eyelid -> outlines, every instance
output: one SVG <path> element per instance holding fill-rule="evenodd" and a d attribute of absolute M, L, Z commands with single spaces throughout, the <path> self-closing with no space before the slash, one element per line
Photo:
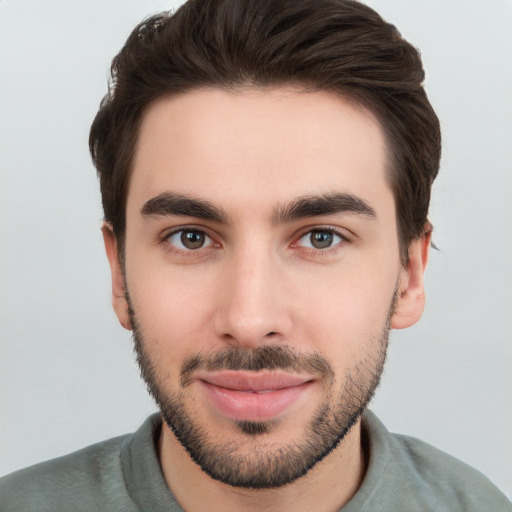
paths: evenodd
<path fill-rule="evenodd" d="M 300 239 L 309 234 L 315 231 L 322 231 L 331 232 L 336 235 L 342 238 L 345 242 L 350 242 L 353 240 L 353 236 L 349 230 L 341 228 L 336 226 L 328 225 L 310 225 L 312 226 L 302 227 L 294 236 L 294 241 L 292 245 L 295 245 Z"/>
<path fill-rule="evenodd" d="M 354 235 L 348 229 L 330 225 L 318 225 L 314 225 L 304 226 L 297 230 L 293 237 L 293 241 L 290 247 L 302 247 L 307 250 L 324 253 L 328 253 L 342 245 L 352 242 Z M 159 243 L 166 243 L 170 251 L 185 253 L 198 253 L 202 250 L 209 249 L 213 247 L 221 247 L 221 243 L 217 242 L 218 237 L 211 233 L 211 230 L 205 227 L 191 224 L 177 226 L 164 230 L 158 239 Z M 299 246 L 299 242 L 303 237 L 315 231 L 322 231 L 331 232 L 335 235 L 340 237 L 342 240 L 329 247 L 322 249 Z M 210 243 L 197 249 L 192 249 L 180 248 L 173 244 L 169 243 L 169 238 L 184 231 L 188 231 L 201 233 L 210 240 Z"/>
<path fill-rule="evenodd" d="M 163 241 L 170 236 L 179 232 L 186 231 L 191 231 L 196 232 L 203 233 L 207 236 L 213 239 L 215 237 L 211 235 L 211 230 L 205 227 L 193 224 L 184 224 L 170 227 L 162 230 L 160 236 L 159 234 L 159 239 Z"/>
<path fill-rule="evenodd" d="M 159 242 L 167 244 L 169 250 L 186 254 L 189 253 L 198 253 L 202 250 L 208 249 L 215 246 L 221 246 L 219 244 L 209 230 L 203 227 L 195 225 L 181 225 L 165 230 L 159 237 Z M 169 242 L 170 238 L 175 235 L 186 231 L 200 233 L 211 242 L 197 249 L 193 249 L 181 248 Z"/>

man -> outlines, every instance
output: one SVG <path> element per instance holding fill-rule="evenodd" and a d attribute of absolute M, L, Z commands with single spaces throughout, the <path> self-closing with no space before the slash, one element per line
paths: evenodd
<path fill-rule="evenodd" d="M 349 1 L 192 0 L 174 14 L 157 15 L 137 26 L 113 64 L 113 83 L 93 124 L 89 144 L 100 178 L 105 218 L 103 234 L 111 268 L 114 309 L 122 325 L 133 332 L 140 368 L 162 414 L 151 418 L 133 435 L 117 438 L 4 478 L 0 488 L 0 506 L 10 510 L 510 510 L 508 500 L 479 473 L 418 440 L 391 435 L 366 408 L 381 378 L 390 328 L 407 328 L 421 317 L 424 301 L 423 277 L 432 233 L 427 217 L 431 185 L 439 167 L 440 143 L 439 124 L 422 87 L 423 73 L 418 53 L 371 9 Z"/>

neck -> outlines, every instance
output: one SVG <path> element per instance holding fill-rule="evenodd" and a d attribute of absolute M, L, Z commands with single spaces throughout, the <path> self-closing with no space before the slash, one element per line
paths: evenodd
<path fill-rule="evenodd" d="M 361 424 L 360 419 L 351 429 L 337 448 L 305 475 L 291 484 L 278 488 L 259 490 L 236 488 L 214 480 L 201 470 L 192 460 L 164 422 L 159 441 L 159 457 L 165 479 L 175 498 L 185 510 L 190 512 L 203 511 L 207 503 L 210 512 L 253 511 L 270 510 L 274 512 L 293 510 L 297 512 L 316 511 L 335 512 L 345 505 L 354 495 L 361 484 L 366 470 L 366 465 L 361 432 Z"/>

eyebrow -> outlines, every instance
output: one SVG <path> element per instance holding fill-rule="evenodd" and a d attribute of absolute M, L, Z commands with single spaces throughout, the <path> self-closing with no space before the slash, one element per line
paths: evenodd
<path fill-rule="evenodd" d="M 302 196 L 297 198 L 288 204 L 276 209 L 272 218 L 274 224 L 284 223 L 308 217 L 315 217 L 340 213 L 361 215 L 375 221 L 377 217 L 375 210 L 364 200 L 351 194 L 345 193 L 334 193 L 317 196 Z"/>
<path fill-rule="evenodd" d="M 219 207 L 214 205 L 208 201 L 179 194 L 166 192 L 146 201 L 140 211 L 143 217 L 181 216 L 186 216 L 223 223 L 228 223 L 228 215 Z"/>
<path fill-rule="evenodd" d="M 377 218 L 375 210 L 364 200 L 351 194 L 343 193 L 303 196 L 297 198 L 289 203 L 275 209 L 272 218 L 272 223 L 276 225 L 304 218 L 336 214 L 340 213 L 361 215 L 373 220 Z M 186 216 L 223 223 L 229 223 L 229 217 L 223 209 L 205 200 L 171 192 L 165 192 L 145 202 L 140 211 L 143 217 Z"/>

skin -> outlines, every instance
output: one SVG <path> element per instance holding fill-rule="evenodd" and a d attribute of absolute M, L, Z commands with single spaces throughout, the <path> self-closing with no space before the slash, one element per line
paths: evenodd
<path fill-rule="evenodd" d="M 408 265 L 400 264 L 395 203 L 385 174 L 388 163 L 386 140 L 379 123 L 371 113 L 327 92 L 308 93 L 286 87 L 275 89 L 246 88 L 232 93 L 210 88 L 156 101 L 149 107 L 142 122 L 128 196 L 124 275 L 119 261 L 116 240 L 108 224 L 102 229 L 112 272 L 113 306 L 122 326 L 132 329 L 125 297 L 126 285 L 162 390 L 168 394 L 178 391 L 181 363 L 193 355 L 216 353 L 229 346 L 250 350 L 268 344 L 289 345 L 299 354 L 320 353 L 334 369 L 334 388 L 343 389 L 346 373 L 378 352 L 394 294 L 398 299 L 390 323 L 392 328 L 407 328 L 420 318 L 424 305 L 423 272 L 428 258 L 429 234 L 410 243 Z M 164 423 L 158 448 L 165 479 L 184 510 L 213 510 L 338 510 L 354 495 L 362 481 L 366 467 L 359 420 L 334 451 L 301 478 L 284 487 L 265 490 L 236 489 L 210 478 L 195 464 Z M 191 417 L 201 426 L 207 426 L 211 443 L 235 440 L 240 456 L 301 440 L 309 422 L 321 404 L 334 400 L 326 391 L 325 382 L 319 379 L 274 421 L 273 429 L 261 436 L 247 436 L 213 406 L 197 380 L 188 387 L 183 401 Z M 276 219 L 276 212 L 300 197 L 347 193 L 372 207 L 374 216 L 349 211 L 287 219 Z M 207 201 L 225 212 L 224 222 L 187 215 L 144 215 L 140 213 L 147 201 L 167 192 Z M 176 229 L 193 227 L 207 234 L 206 245 L 191 251 L 180 245 L 180 234 L 169 237 Z M 318 250 L 310 246 L 312 229 L 336 234 L 330 247 Z"/>

